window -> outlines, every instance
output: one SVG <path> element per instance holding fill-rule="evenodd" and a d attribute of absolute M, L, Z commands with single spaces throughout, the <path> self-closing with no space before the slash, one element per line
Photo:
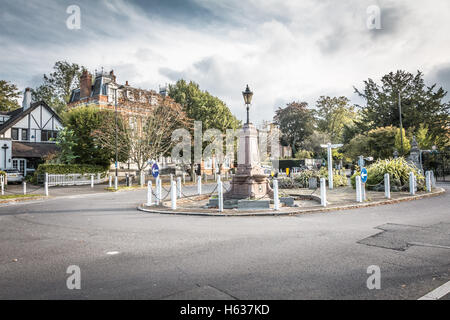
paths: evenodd
<path fill-rule="evenodd" d="M 28 141 L 29 140 L 28 133 L 28 129 L 22 129 L 22 140 Z"/>
<path fill-rule="evenodd" d="M 56 139 L 58 134 L 58 131 L 46 130 L 41 130 L 41 141 L 43 142 L 50 141 L 54 141 L 51 139 Z"/>
<path fill-rule="evenodd" d="M 12 140 L 18 140 L 19 138 L 18 132 L 18 128 L 12 128 L 11 131 L 11 136 Z"/>

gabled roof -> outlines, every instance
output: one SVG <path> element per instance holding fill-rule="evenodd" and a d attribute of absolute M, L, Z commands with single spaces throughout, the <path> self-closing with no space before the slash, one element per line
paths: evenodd
<path fill-rule="evenodd" d="M 32 103 L 30 107 L 27 110 L 23 111 L 23 108 L 16 109 L 8 113 L 10 117 L 6 122 L 1 125 L 0 126 L 0 134 L 4 133 L 6 130 L 10 128 L 24 117 L 30 113 L 38 107 L 41 106 L 45 107 L 60 123 L 63 123 L 61 119 L 52 108 L 47 105 L 44 101 L 40 101 L 38 102 Z"/>

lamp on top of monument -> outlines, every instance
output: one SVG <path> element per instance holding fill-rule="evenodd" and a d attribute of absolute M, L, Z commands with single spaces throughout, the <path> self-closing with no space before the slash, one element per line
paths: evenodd
<path fill-rule="evenodd" d="M 245 105 L 246 103 L 247 115 L 247 125 L 249 122 L 249 104 L 251 104 L 251 100 L 252 100 L 253 93 L 249 88 L 248 84 L 247 83 L 246 90 L 242 92 L 244 99 Z"/>

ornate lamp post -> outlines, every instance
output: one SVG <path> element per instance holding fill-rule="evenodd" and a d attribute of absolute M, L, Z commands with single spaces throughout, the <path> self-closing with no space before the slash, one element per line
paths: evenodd
<path fill-rule="evenodd" d="M 253 93 L 249 88 L 248 84 L 247 83 L 246 90 L 242 92 L 245 104 L 246 104 L 247 118 L 246 124 L 249 124 L 249 106 L 251 103 L 252 98 L 253 94 Z"/>

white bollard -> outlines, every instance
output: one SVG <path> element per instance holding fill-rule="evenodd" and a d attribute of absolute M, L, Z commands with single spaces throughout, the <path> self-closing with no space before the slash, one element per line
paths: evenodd
<path fill-rule="evenodd" d="M 176 210 L 177 209 L 177 205 L 176 200 L 177 202 L 176 187 L 176 183 L 173 181 L 171 185 L 171 208 L 172 210 Z"/>
<path fill-rule="evenodd" d="M 48 186 L 48 173 L 45 173 L 45 178 L 44 185 L 45 195 L 47 196 L 49 195 Z"/>
<path fill-rule="evenodd" d="M 186 175 L 184 171 L 182 174 L 183 182 L 183 184 L 186 184 L 186 176 L 185 178 Z"/>
<path fill-rule="evenodd" d="M 389 199 L 391 198 L 390 191 L 390 178 L 389 173 L 385 173 L 387 174 L 384 174 L 384 180 L 385 192 L 385 196 L 388 200 Z"/>
<path fill-rule="evenodd" d="M 26 188 L 26 183 L 24 180 L 23 185 L 23 193 L 25 196 L 27 191 Z"/>
<path fill-rule="evenodd" d="M 91 174 L 91 188 L 94 188 L 94 175 Z"/>
<path fill-rule="evenodd" d="M 279 180 L 275 179 L 273 181 L 273 186 L 274 204 L 274 210 L 278 211 L 279 209 L 279 205 L 278 188 L 278 181 Z"/>
<path fill-rule="evenodd" d="M 161 199 L 162 190 L 161 185 L 161 180 L 159 176 L 156 179 L 156 204 L 158 205 L 162 202 Z"/>
<path fill-rule="evenodd" d="M 413 172 L 410 172 L 409 175 L 409 187 L 410 193 L 411 195 L 415 195 L 415 177 Z"/>
<path fill-rule="evenodd" d="M 114 178 L 114 189 L 117 190 L 118 188 L 118 178 L 116 175 Z"/>
<path fill-rule="evenodd" d="M 109 188 L 113 187 L 112 186 L 112 177 L 113 176 L 109 175 Z"/>
<path fill-rule="evenodd" d="M 1 191 L 1 195 L 4 195 L 4 176 L 2 175 L 1 174 L 0 179 Z"/>
<path fill-rule="evenodd" d="M 144 182 L 145 176 L 144 178 L 144 174 L 141 170 L 140 177 L 140 184 L 141 188 L 144 187 L 145 181 Z"/>
<path fill-rule="evenodd" d="M 218 206 L 219 212 L 223 212 L 223 186 L 222 182 L 219 176 L 218 185 Z"/>
<path fill-rule="evenodd" d="M 425 174 L 426 182 L 426 186 L 427 192 L 431 192 L 432 191 L 431 182 L 431 171 L 427 171 Z"/>
<path fill-rule="evenodd" d="M 202 191 L 201 180 L 202 180 L 201 176 L 198 176 L 197 179 L 197 191 L 198 195 L 201 195 Z"/>
<path fill-rule="evenodd" d="M 170 184 L 172 187 L 173 180 L 174 182 L 173 175 L 173 174 L 170 174 Z"/>
<path fill-rule="evenodd" d="M 321 178 L 320 181 L 320 189 L 321 205 L 324 207 L 326 207 L 327 203 L 326 196 L 326 180 L 325 178 Z"/>
<path fill-rule="evenodd" d="M 435 188 L 436 186 L 436 179 L 434 173 L 434 171 L 431 171 L 431 184 L 432 188 Z"/>
<path fill-rule="evenodd" d="M 182 190 L 181 177 L 177 177 L 177 188 L 178 198 L 181 198 L 182 196 L 181 191 L 182 193 Z"/>
<path fill-rule="evenodd" d="M 359 202 L 363 202 L 362 191 L 361 177 L 360 176 L 356 176 L 355 178 L 356 184 L 356 201 Z"/>
<path fill-rule="evenodd" d="M 145 205 L 150 206 L 152 205 L 152 183 L 149 179 L 147 187 L 147 204 Z"/>

